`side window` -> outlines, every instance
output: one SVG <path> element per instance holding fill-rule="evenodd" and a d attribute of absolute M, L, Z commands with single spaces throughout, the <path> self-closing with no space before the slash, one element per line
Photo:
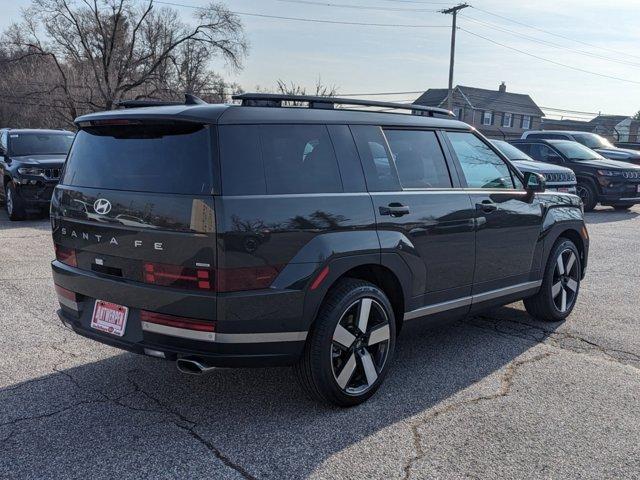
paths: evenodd
<path fill-rule="evenodd" d="M 380 127 L 356 125 L 350 127 L 353 134 L 362 163 L 369 191 L 397 191 L 401 189 L 395 166 L 391 160 L 391 155 L 387 147 L 385 138 Z"/>
<path fill-rule="evenodd" d="M 562 163 L 562 160 L 558 153 L 548 146 L 543 144 L 531 144 L 531 156 L 535 159 L 543 162 L 554 163 Z"/>
<path fill-rule="evenodd" d="M 468 187 L 473 188 L 480 188 L 497 189 L 501 188 L 510 189 L 514 188 L 511 172 L 507 164 L 482 141 L 472 133 L 462 132 L 447 132 L 447 135 L 450 140 L 456 155 L 461 165 Z"/>
<path fill-rule="evenodd" d="M 220 147 L 223 194 L 230 195 L 319 193 L 343 192 L 343 187 L 333 146 L 326 125 L 236 125 L 238 126 L 220 126 Z"/>
<path fill-rule="evenodd" d="M 400 130 L 384 130 L 395 164 L 402 187 L 407 188 L 452 188 L 451 180 L 444 156 L 436 135 L 434 131 Z"/>
<path fill-rule="evenodd" d="M 268 194 L 324 193 L 342 192 L 343 188 L 333 147 L 326 126 L 322 125 L 265 125 L 260 127 L 262 151 L 267 188 Z"/>

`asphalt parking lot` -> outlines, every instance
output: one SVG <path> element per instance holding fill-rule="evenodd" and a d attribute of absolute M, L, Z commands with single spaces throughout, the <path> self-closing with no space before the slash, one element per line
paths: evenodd
<path fill-rule="evenodd" d="M 290 369 L 219 370 L 205 377 L 182 376 L 172 363 L 126 353 L 76 336 L 60 324 L 55 314 L 57 303 L 51 280 L 49 262 L 53 255 L 48 219 L 12 223 L 0 212 L 0 478 L 156 478 L 293 478 L 640 478 L 640 260 L 640 207 L 621 214 L 605 207 L 587 215 L 592 243 L 589 268 L 575 312 L 565 324 L 540 324 L 526 315 L 521 304 L 514 304 L 461 322 L 435 326 L 417 322 L 407 325 L 399 341 L 394 366 L 381 390 L 367 404 L 346 410 L 320 406 L 304 396 Z"/>

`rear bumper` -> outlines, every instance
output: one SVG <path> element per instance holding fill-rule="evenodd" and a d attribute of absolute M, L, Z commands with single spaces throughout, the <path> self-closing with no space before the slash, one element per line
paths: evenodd
<path fill-rule="evenodd" d="M 79 295 L 76 303 L 60 298 L 61 309 L 57 312 L 61 321 L 78 334 L 96 341 L 139 354 L 150 354 L 172 360 L 185 357 L 200 359 L 211 366 L 226 367 L 251 367 L 289 365 L 295 363 L 301 355 L 307 333 L 301 321 L 293 330 L 291 320 L 282 320 L 293 316 L 293 309 L 302 312 L 302 292 L 292 291 L 257 292 L 248 299 L 245 291 L 243 297 L 243 303 L 248 302 L 253 306 L 252 311 L 258 312 L 259 318 L 237 318 L 230 312 L 225 312 L 225 305 L 230 302 L 220 296 L 146 285 L 85 271 L 54 261 L 52 265 L 54 283 Z M 158 325 L 151 328 L 140 319 L 141 309 L 172 315 L 176 315 L 215 322 L 215 332 L 209 340 L 189 338 L 184 335 L 177 335 L 169 328 Z M 122 337 L 99 331 L 90 327 L 96 298 L 130 307 L 125 331 Z M 288 311 L 282 312 L 272 308 L 274 301 L 280 305 L 285 305 Z"/>

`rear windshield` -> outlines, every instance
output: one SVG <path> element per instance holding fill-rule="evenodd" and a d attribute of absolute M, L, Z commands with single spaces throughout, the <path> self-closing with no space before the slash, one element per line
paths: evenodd
<path fill-rule="evenodd" d="M 66 155 L 73 141 L 74 135 L 71 133 L 28 133 L 9 133 L 9 151 L 12 156 L 43 155 L 51 155 L 55 154 L 62 155 Z"/>
<path fill-rule="evenodd" d="M 107 126 L 87 128 L 78 133 L 68 158 L 62 183 L 66 185 L 141 192 L 187 194 L 207 194 L 212 193 L 211 135 L 208 127 L 195 124 L 173 124 L 171 125 L 143 125 Z"/>

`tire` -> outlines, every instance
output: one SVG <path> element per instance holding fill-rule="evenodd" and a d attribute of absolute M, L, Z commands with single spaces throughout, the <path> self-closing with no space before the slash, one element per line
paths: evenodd
<path fill-rule="evenodd" d="M 10 220 L 15 221 L 23 220 L 25 216 L 24 202 L 17 193 L 13 184 L 9 182 L 5 187 L 5 209 Z"/>
<path fill-rule="evenodd" d="M 579 291 L 582 267 L 578 249 L 573 242 L 561 236 L 556 242 L 548 258 L 541 287 L 537 294 L 524 300 L 525 308 L 530 315 L 539 320 L 553 322 L 563 321 L 568 317 L 575 305 Z"/>
<path fill-rule="evenodd" d="M 310 336 L 307 340 L 302 358 L 294 368 L 302 386 L 311 397 L 322 402 L 343 407 L 350 407 L 364 402 L 376 392 L 386 375 L 394 353 L 396 334 L 395 318 L 391 304 L 382 290 L 369 282 L 350 278 L 341 280 L 330 290 L 321 306 Z M 367 317 L 360 314 L 367 311 Z"/>
<path fill-rule="evenodd" d="M 578 196 L 580 197 L 583 203 L 585 212 L 592 211 L 597 204 L 597 192 L 594 185 L 588 181 L 583 182 L 579 182 L 576 187 Z"/>
<path fill-rule="evenodd" d="M 617 211 L 627 211 L 634 205 L 613 205 L 613 208 Z"/>

